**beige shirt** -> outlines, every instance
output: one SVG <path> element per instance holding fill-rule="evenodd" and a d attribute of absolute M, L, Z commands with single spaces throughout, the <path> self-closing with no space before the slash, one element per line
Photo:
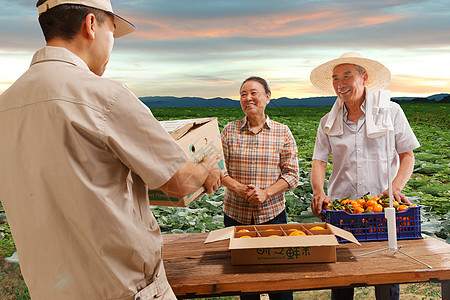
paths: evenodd
<path fill-rule="evenodd" d="M 153 281 L 159 271 L 163 277 L 161 290 L 167 287 L 161 256 L 162 241 L 159 227 L 149 208 L 148 190 L 160 187 L 189 160 L 184 152 L 165 131 L 146 106 L 123 84 L 96 76 L 79 57 L 64 48 L 46 47 L 36 52 L 28 71 L 0 96 L 0 194 L 18 251 L 22 272 L 33 299 L 134 299 L 133 295 Z"/>

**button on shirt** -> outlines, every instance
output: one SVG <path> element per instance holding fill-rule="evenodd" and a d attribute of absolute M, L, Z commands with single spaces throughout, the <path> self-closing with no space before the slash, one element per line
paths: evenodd
<path fill-rule="evenodd" d="M 159 227 L 149 208 L 148 187 L 155 189 L 167 182 L 184 164 L 188 159 L 184 152 L 153 116 L 149 109 L 123 84 L 95 75 L 79 57 L 64 48 L 46 47 L 36 52 L 28 71 L 0 96 L 0 166 L 0 194 L 18 251 L 23 276 L 33 299 L 134 299 L 134 294 L 165 274 L 162 265 L 162 241 Z"/>
<path fill-rule="evenodd" d="M 266 121 L 258 132 L 253 132 L 246 118 L 228 123 L 222 132 L 222 143 L 227 170 L 226 174 L 243 184 L 251 184 L 263 189 L 273 184 L 280 179 L 284 179 L 288 184 L 290 189 L 295 189 L 298 184 L 299 169 L 297 156 L 298 152 L 296 144 L 292 134 L 287 126 L 271 120 L 266 115 Z M 256 224 L 264 223 L 274 218 L 284 210 L 285 206 L 284 193 L 276 194 L 260 205 L 254 206 L 231 190 L 226 189 L 224 200 L 224 213 L 238 222 L 245 224 L 251 224 L 252 216 Z"/>
<path fill-rule="evenodd" d="M 328 136 L 323 130 L 329 114 L 325 115 L 320 122 L 317 133 L 313 158 L 327 163 L 332 154 L 333 167 L 328 186 L 328 195 L 332 201 L 351 195 L 353 199 L 359 198 L 368 192 L 372 195 L 378 195 L 388 188 L 386 137 L 372 138 L 367 138 L 365 115 L 361 116 L 357 124 L 346 119 L 348 114 L 344 104 L 344 128 L 342 136 Z M 391 178 L 394 179 L 399 167 L 399 154 L 413 150 L 420 146 L 410 126 L 402 109 L 397 103 L 391 102 L 391 116 L 394 128 L 394 133 L 390 132 L 390 140 Z M 365 113 L 365 101 L 361 107 Z"/>

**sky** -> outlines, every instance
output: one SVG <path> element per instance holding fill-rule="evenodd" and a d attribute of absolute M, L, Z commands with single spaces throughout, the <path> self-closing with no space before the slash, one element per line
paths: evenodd
<path fill-rule="evenodd" d="M 238 100 L 240 83 L 246 78 L 254 75 L 263 77 L 270 83 L 273 98 L 300 98 L 330 95 L 313 87 L 309 80 L 310 73 L 316 66 L 338 57 L 345 52 L 358 52 L 365 57 L 379 61 L 391 71 L 392 77 L 391 84 L 387 87 L 395 97 L 407 96 L 422 97 L 440 93 L 450 93 L 450 0 L 429 1 L 425 0 L 332 1 L 310 0 L 112 0 L 114 11 L 134 24 L 138 28 L 135 33 L 116 39 L 105 77 L 123 82 L 139 97 L 154 96 L 201 97 L 207 98 L 224 97 Z M 33 53 L 46 45 L 37 20 L 36 0 L 0 0 L 0 94 L 28 69 Z"/>

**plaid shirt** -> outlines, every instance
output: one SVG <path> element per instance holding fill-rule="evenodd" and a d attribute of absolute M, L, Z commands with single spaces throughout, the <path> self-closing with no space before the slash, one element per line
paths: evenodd
<path fill-rule="evenodd" d="M 246 117 L 241 120 L 233 121 L 226 125 L 221 134 L 224 154 L 227 170 L 225 174 L 243 184 L 252 184 L 263 189 L 273 184 L 281 178 L 287 182 L 290 189 L 295 189 L 298 184 L 299 173 L 297 157 L 298 153 L 296 144 L 293 135 L 287 126 L 271 120 L 266 115 L 266 121 L 260 130 L 256 133 L 252 132 Z M 253 217 L 255 223 L 260 224 L 271 220 L 281 213 L 285 208 L 285 202 L 284 193 L 277 194 L 256 207 L 229 189 L 225 190 L 223 213 L 243 224 L 250 224 Z"/>

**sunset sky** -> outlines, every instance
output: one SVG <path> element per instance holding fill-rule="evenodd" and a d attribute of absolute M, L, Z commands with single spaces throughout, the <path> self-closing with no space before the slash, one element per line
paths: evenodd
<path fill-rule="evenodd" d="M 238 99 L 238 90 L 241 82 L 248 76 L 257 75 L 267 79 L 272 89 L 272 98 L 286 97 L 297 98 L 328 95 L 310 85 L 309 77 L 313 68 L 346 52 L 359 52 L 365 57 L 377 60 L 389 68 L 392 74 L 392 80 L 389 88 L 395 96 L 427 96 L 439 93 L 450 93 L 450 1 L 390 0 L 368 1 L 255 0 L 112 0 L 114 11 L 134 23 L 138 29 L 135 33 L 115 40 L 115 45 L 108 68 L 103 76 L 123 82 L 139 97 L 148 96 L 195 96 L 208 98 L 223 97 Z M 9 87 L 28 67 L 34 52 L 45 45 L 37 19 L 36 0 L 0 0 L 0 94 Z"/>

